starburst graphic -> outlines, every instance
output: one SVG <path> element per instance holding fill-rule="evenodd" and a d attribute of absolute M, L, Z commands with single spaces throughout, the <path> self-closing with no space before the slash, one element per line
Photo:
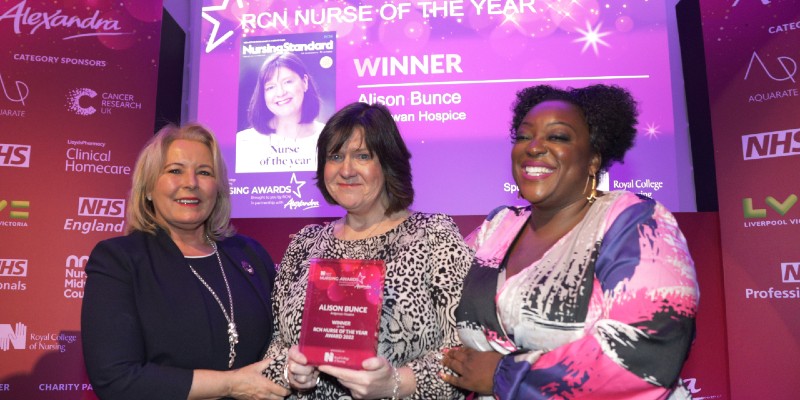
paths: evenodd
<path fill-rule="evenodd" d="M 222 5 L 202 7 L 202 12 L 201 14 L 202 18 L 209 22 L 213 25 L 211 33 L 205 49 L 206 53 L 209 53 L 221 44 L 231 36 L 233 35 L 233 30 L 228 31 L 218 38 L 217 37 L 219 32 L 220 24 L 219 20 L 211 16 L 208 12 L 217 11 L 223 11 L 227 10 L 230 0 L 223 0 Z M 236 0 L 236 3 L 240 9 L 243 8 L 242 0 Z"/>
<path fill-rule="evenodd" d="M 599 23 L 594 29 L 587 20 L 586 27 L 586 31 L 578 28 L 575 29 L 584 36 L 572 42 L 584 42 L 584 45 L 581 51 L 583 53 L 591 46 L 596 56 L 599 55 L 598 46 L 599 43 L 607 47 L 611 46 L 601 38 L 611 34 L 611 32 L 600 32 L 603 23 Z"/>
<path fill-rule="evenodd" d="M 648 123 L 645 131 L 645 135 L 650 139 L 657 138 L 660 133 L 661 133 L 659 130 L 659 126 L 654 123 Z"/>
<path fill-rule="evenodd" d="M 297 180 L 296 176 L 297 175 L 293 173 L 290 182 L 292 184 L 296 184 L 296 185 L 295 189 L 291 192 L 294 193 L 298 198 L 302 198 L 301 191 L 300 193 L 300 188 L 306 184 L 306 181 L 301 181 Z"/>

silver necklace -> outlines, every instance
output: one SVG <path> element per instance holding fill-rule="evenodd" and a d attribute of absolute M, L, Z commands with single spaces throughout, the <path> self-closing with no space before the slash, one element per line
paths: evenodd
<path fill-rule="evenodd" d="M 219 253 L 215 242 L 211 241 L 207 235 L 206 239 L 214 250 L 223 278 L 227 292 L 230 306 L 230 313 L 229 315 L 219 297 L 206 281 L 202 278 L 190 263 L 189 267 L 193 273 L 208 290 L 214 298 L 220 307 L 228 325 L 227 333 L 228 333 L 230 349 L 229 356 L 229 368 L 231 368 L 236 357 L 235 346 L 239 341 L 238 337 L 239 337 L 234 318 L 234 307 L 232 299 L 232 295 Z"/>

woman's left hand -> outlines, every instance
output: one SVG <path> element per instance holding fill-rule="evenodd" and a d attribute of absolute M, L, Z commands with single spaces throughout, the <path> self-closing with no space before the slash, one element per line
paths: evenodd
<path fill-rule="evenodd" d="M 393 397 L 395 384 L 393 373 L 393 368 L 385 358 L 379 357 L 373 357 L 365 360 L 362 364 L 363 370 L 357 370 L 327 365 L 318 366 L 320 371 L 334 377 L 344 386 L 350 390 L 353 398 L 360 399 L 366 399 L 389 398 Z"/>
<path fill-rule="evenodd" d="M 487 351 L 483 352 L 462 346 L 450 350 L 446 352 L 442 361 L 444 367 L 449 368 L 453 373 L 442 372 L 441 377 L 444 381 L 454 386 L 481 394 L 491 395 L 493 392 L 493 376 L 497 366 L 502 358 L 502 354 L 492 351 Z"/>

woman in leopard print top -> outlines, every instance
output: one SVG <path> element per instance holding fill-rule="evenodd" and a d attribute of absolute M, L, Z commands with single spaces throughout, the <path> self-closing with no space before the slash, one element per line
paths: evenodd
<path fill-rule="evenodd" d="M 289 385 L 293 390 L 292 397 L 319 399 L 382 398 L 455 399 L 464 397 L 462 393 L 439 377 L 442 351 L 459 344 L 455 328 L 454 310 L 461 297 L 462 283 L 473 257 L 451 218 L 442 214 L 426 214 L 407 210 L 413 199 L 408 151 L 388 110 L 384 106 L 353 103 L 336 113 L 323 130 L 318 145 L 317 185 L 330 203 L 342 206 L 347 212 L 344 217 L 330 224 L 306 226 L 294 237 L 282 260 L 273 296 L 275 333 L 265 357 L 275 360 L 265 373 L 273 381 Z M 386 264 L 382 308 L 380 317 L 377 356 L 364 361 L 362 371 L 324 365 L 317 368 L 306 364 L 306 359 L 297 349 L 308 278 L 308 260 L 313 258 L 382 259 Z"/>

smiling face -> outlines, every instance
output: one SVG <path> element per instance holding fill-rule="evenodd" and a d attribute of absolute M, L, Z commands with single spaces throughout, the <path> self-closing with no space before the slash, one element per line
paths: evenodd
<path fill-rule="evenodd" d="M 378 213 L 383 214 L 388 206 L 388 197 L 384 189 L 385 180 L 380 162 L 376 155 L 370 153 L 363 140 L 363 132 L 356 130 L 337 152 L 328 152 L 324 167 L 324 177 L 326 188 L 333 199 L 349 213 L 365 215 Z"/>
<path fill-rule="evenodd" d="M 264 100 L 268 109 L 277 117 L 295 116 L 300 119 L 305 92 L 308 88 L 308 77 L 299 75 L 295 72 L 288 68 L 282 66 L 277 68 L 272 76 L 265 82 L 263 90 L 264 96 Z"/>
<path fill-rule="evenodd" d="M 562 101 L 545 101 L 535 106 L 526 114 L 517 130 L 512 151 L 512 165 L 514 178 L 520 189 L 521 196 L 537 208 L 562 208 L 579 201 L 586 201 L 588 176 L 599 171 L 600 157 L 592 152 L 590 141 L 589 128 L 584 119 L 582 111 L 572 104 Z"/>
<path fill-rule="evenodd" d="M 214 208 L 216 201 L 218 188 L 213 166 L 213 160 L 211 150 L 204 144 L 193 140 L 178 139 L 171 143 L 167 150 L 164 165 L 157 179 L 153 190 L 150 194 L 154 207 L 156 218 L 160 225 L 167 227 L 171 233 L 182 232 L 196 232 L 203 233 L 204 224 Z"/>

